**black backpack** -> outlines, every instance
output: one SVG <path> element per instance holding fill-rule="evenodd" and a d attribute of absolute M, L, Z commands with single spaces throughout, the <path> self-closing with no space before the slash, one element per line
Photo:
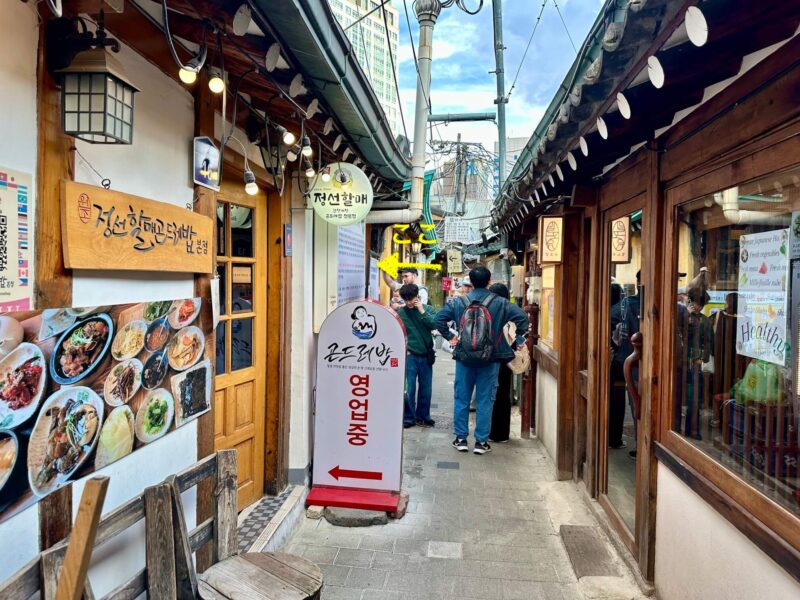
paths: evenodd
<path fill-rule="evenodd" d="M 493 339 L 493 321 L 488 308 L 496 296 L 490 293 L 483 301 L 475 300 L 471 302 L 465 296 L 461 298 L 465 308 L 460 320 L 460 327 L 459 340 L 453 352 L 454 358 L 468 366 L 483 366 L 494 358 L 496 344 Z"/>

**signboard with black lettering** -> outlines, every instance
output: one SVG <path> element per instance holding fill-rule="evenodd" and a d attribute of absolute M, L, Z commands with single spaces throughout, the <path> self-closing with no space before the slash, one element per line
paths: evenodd
<path fill-rule="evenodd" d="M 369 300 L 361 300 L 340 305 L 324 319 L 318 341 L 313 476 L 313 488 L 306 503 L 328 506 L 344 506 L 391 510 L 396 504 L 401 482 L 402 464 L 402 426 L 406 347 L 405 331 L 397 315 L 382 304 Z"/>
<path fill-rule="evenodd" d="M 373 202 L 373 192 L 371 184 L 365 173 L 358 167 L 352 164 L 338 161 L 323 168 L 308 192 L 314 211 L 325 221 L 335 226 L 350 225 L 363 221 L 371 209 Z"/>
<path fill-rule="evenodd" d="M 62 184 L 62 230 L 64 259 L 66 268 L 101 270 L 126 270 L 211 273 L 213 257 L 213 223 L 211 219 L 176 205 L 150 200 L 132 195 L 64 180 Z"/>

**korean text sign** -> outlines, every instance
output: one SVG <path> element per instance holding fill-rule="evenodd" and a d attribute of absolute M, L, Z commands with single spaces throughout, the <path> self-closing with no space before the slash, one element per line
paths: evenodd
<path fill-rule="evenodd" d="M 316 406 L 314 448 L 314 485 L 342 487 L 388 491 L 399 491 L 401 482 L 403 397 L 406 349 L 405 333 L 399 318 L 385 306 L 368 299 L 339 305 L 324 321 L 320 330 L 317 356 Z"/>
<path fill-rule="evenodd" d="M 213 258 L 213 223 L 211 219 L 178 206 L 88 185 L 63 181 L 61 199 L 64 261 L 67 268 L 103 270 L 130 270 L 211 273 Z"/>

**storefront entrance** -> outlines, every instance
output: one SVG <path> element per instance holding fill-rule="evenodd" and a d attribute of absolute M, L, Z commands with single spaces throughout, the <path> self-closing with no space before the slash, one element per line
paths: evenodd
<path fill-rule="evenodd" d="M 645 339 L 641 353 L 635 351 L 636 334 L 644 335 L 643 321 L 645 313 L 644 301 L 646 272 L 655 267 L 643 249 L 647 247 L 646 241 L 645 199 L 642 195 L 605 212 L 603 216 L 604 243 L 603 264 L 600 348 L 602 355 L 600 380 L 599 441 L 599 499 L 625 542 L 635 555 L 638 544 L 636 532 L 639 493 L 638 470 L 638 457 L 642 455 L 642 437 L 639 424 L 637 398 L 626 390 L 626 379 L 638 390 L 640 380 L 649 380 L 645 372 L 649 350 Z"/>
<path fill-rule="evenodd" d="M 241 509 L 260 498 L 264 490 L 265 462 L 265 418 L 266 324 L 267 299 L 266 292 L 266 238 L 267 232 L 266 197 L 263 191 L 254 196 L 247 196 L 242 189 L 224 185 L 217 197 L 217 257 L 220 294 L 220 321 L 216 329 L 215 428 L 214 450 L 237 449 L 238 473 L 238 504 Z"/>

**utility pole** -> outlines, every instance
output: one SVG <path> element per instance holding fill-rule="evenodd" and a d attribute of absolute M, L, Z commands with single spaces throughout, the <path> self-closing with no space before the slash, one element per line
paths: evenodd
<path fill-rule="evenodd" d="M 454 199 L 453 212 L 462 216 L 464 213 L 464 209 L 461 203 L 461 153 L 462 149 L 461 140 L 461 133 L 458 133 L 456 147 L 456 156 L 454 172 L 454 182 L 455 186 L 454 193 Z"/>
<path fill-rule="evenodd" d="M 493 16 L 494 38 L 496 70 L 497 96 L 495 102 L 497 106 L 498 140 L 498 154 L 499 186 L 502 187 L 506 176 L 506 135 L 505 106 L 507 102 L 504 85 L 504 52 L 502 14 L 502 0 L 493 0 Z"/>

